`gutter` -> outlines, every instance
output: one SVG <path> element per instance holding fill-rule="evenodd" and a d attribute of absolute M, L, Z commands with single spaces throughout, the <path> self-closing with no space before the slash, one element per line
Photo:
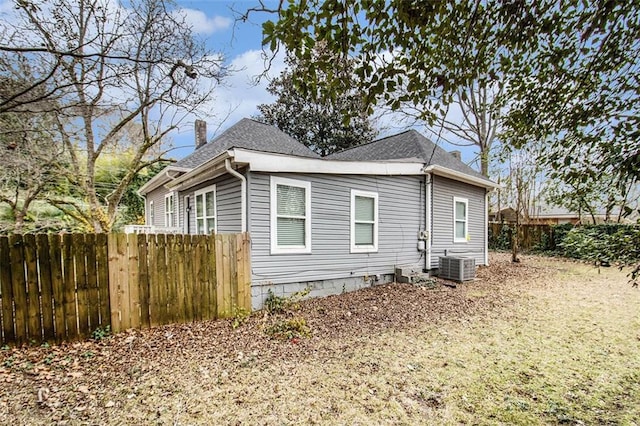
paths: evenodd
<path fill-rule="evenodd" d="M 225 168 L 227 172 L 240 180 L 241 184 L 241 229 L 243 233 L 247 232 L 247 211 L 246 207 L 247 203 L 247 187 L 246 178 L 241 174 L 232 168 L 230 159 L 226 157 L 225 162 Z"/>
<path fill-rule="evenodd" d="M 187 173 L 192 169 L 179 167 L 167 166 L 165 173 L 160 173 L 156 175 L 136 191 L 138 195 L 144 198 L 146 194 L 169 181 L 175 180 L 178 176 L 172 176 L 168 173 L 172 172 Z"/>
<path fill-rule="evenodd" d="M 199 179 L 199 175 L 205 174 L 207 172 L 215 171 L 217 165 L 221 164 L 225 160 L 231 157 L 228 150 L 224 152 L 193 169 L 172 181 L 168 186 L 169 188 L 173 187 L 179 189 L 185 186 L 184 184 L 192 184 Z"/>
<path fill-rule="evenodd" d="M 491 190 L 497 189 L 502 186 L 487 179 L 473 176 L 447 168 L 437 165 L 430 165 L 423 168 L 423 173 L 430 173 L 459 181 Z"/>

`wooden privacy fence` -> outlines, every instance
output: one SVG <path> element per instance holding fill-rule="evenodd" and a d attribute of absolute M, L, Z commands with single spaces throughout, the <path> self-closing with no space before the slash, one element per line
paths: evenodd
<path fill-rule="evenodd" d="M 521 250 L 546 249 L 551 249 L 555 248 L 554 235 L 552 225 L 544 224 L 521 224 L 519 230 L 519 246 Z M 489 247 L 495 249 L 507 249 L 511 248 L 511 238 L 515 228 L 515 224 L 507 224 L 490 222 L 488 225 L 489 229 Z"/>
<path fill-rule="evenodd" d="M 235 309 L 251 310 L 250 241 L 248 233 L 237 234 L 199 235 L 110 234 L 17 235 L 0 236 L 0 317 L 2 344 L 70 340 L 89 337 L 94 330 L 108 326 L 115 332 L 129 328 L 142 328 L 171 323 L 213 319 L 232 315 Z"/>

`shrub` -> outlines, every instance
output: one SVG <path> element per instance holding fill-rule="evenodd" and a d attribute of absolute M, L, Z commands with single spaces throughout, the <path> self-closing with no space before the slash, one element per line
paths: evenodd
<path fill-rule="evenodd" d="M 550 250 L 555 251 L 560 251 L 560 245 L 568 233 L 570 231 L 574 228 L 573 224 L 568 223 L 564 224 L 556 225 L 552 226 L 552 240 L 549 244 Z"/>
<path fill-rule="evenodd" d="M 242 325 L 248 320 L 251 315 L 251 311 L 239 307 L 234 305 L 233 310 L 233 317 L 231 325 L 233 329 L 236 329 Z"/>
<path fill-rule="evenodd" d="M 586 260 L 603 263 L 608 263 L 610 260 L 610 254 L 608 248 L 608 239 L 598 229 L 578 227 L 569 231 L 558 245 L 561 250 L 563 255 L 567 257 Z"/>
<path fill-rule="evenodd" d="M 266 327 L 264 330 L 266 334 L 274 338 L 285 340 L 290 340 L 295 338 L 310 337 L 310 329 L 303 317 L 297 316 L 280 320 Z"/>
<path fill-rule="evenodd" d="M 303 290 L 296 292 L 287 297 L 283 296 L 278 296 L 273 293 L 271 289 L 268 290 L 268 295 L 264 303 L 264 307 L 267 312 L 271 314 L 282 313 L 289 311 L 297 311 L 300 307 L 299 302 L 310 293 L 311 289 L 312 288 L 308 287 Z"/>
<path fill-rule="evenodd" d="M 640 227 L 629 225 L 618 225 L 607 224 L 576 227 L 566 233 L 557 245 L 561 255 L 572 258 L 592 261 L 598 264 L 606 264 L 612 262 L 618 262 L 624 265 L 629 265 L 640 261 Z"/>
<path fill-rule="evenodd" d="M 98 341 L 106 339 L 112 336 L 111 335 L 110 325 L 105 325 L 107 326 L 96 328 L 91 334 L 91 338 L 94 340 Z"/>
<path fill-rule="evenodd" d="M 489 244 L 489 248 L 492 250 L 510 250 L 511 246 L 511 239 L 513 230 L 512 227 L 507 224 L 503 224 L 500 231 L 497 235 L 493 235 L 492 227 L 489 227 L 489 234 L 488 238 Z"/>

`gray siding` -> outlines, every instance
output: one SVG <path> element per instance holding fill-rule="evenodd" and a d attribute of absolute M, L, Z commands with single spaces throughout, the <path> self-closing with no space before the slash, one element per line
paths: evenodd
<path fill-rule="evenodd" d="M 145 224 L 149 225 L 165 227 L 164 218 L 164 213 L 165 195 L 169 193 L 169 190 L 162 186 L 157 188 L 150 192 L 146 195 L 145 210 Z M 154 205 L 154 223 L 150 223 L 150 202 L 153 201 Z M 177 210 L 177 205 L 173 207 Z"/>
<path fill-rule="evenodd" d="M 184 199 L 187 195 L 190 199 L 191 209 L 189 213 L 189 233 L 196 233 L 195 220 L 195 200 L 194 195 L 197 190 L 216 184 L 216 201 L 217 233 L 237 233 L 241 232 L 241 186 L 239 178 L 229 175 L 224 175 L 215 179 L 207 181 L 191 188 L 187 191 L 181 192 L 180 197 L 181 201 L 182 217 L 186 214 L 186 206 Z"/>
<path fill-rule="evenodd" d="M 270 175 L 261 173 L 251 173 L 250 184 L 250 227 L 252 242 L 252 279 L 255 285 L 264 285 L 334 279 L 339 278 L 392 273 L 395 265 L 424 267 L 424 254 L 417 250 L 417 235 L 424 223 L 424 189 L 422 176 L 362 176 L 277 174 L 283 177 L 311 182 L 311 254 L 270 254 Z M 379 199 L 379 244 L 377 253 L 350 253 L 350 189 L 377 192 Z"/>
<path fill-rule="evenodd" d="M 485 189 L 437 176 L 433 176 L 432 197 L 432 211 L 433 215 L 432 226 L 432 251 L 431 268 L 438 268 L 438 256 L 451 255 L 466 256 L 475 258 L 476 264 L 484 264 L 485 232 L 487 224 L 485 222 Z M 471 240 L 464 242 L 454 242 L 454 197 L 468 198 L 468 232 Z"/>

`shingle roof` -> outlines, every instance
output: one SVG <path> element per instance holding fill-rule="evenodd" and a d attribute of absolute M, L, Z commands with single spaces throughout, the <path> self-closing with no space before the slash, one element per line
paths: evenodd
<path fill-rule="evenodd" d="M 259 122 L 251 119 L 244 118 L 237 123 L 209 142 L 186 157 L 172 164 L 176 167 L 195 168 L 225 151 L 232 148 L 243 148 L 258 151 L 314 158 L 321 158 L 317 154 L 274 126 Z"/>
<path fill-rule="evenodd" d="M 488 179 L 437 145 L 415 130 L 409 130 L 398 134 L 380 139 L 342 151 L 330 155 L 324 158 L 331 160 L 344 160 L 369 161 L 399 159 L 418 159 L 429 165 L 437 165 L 483 179 Z"/>

